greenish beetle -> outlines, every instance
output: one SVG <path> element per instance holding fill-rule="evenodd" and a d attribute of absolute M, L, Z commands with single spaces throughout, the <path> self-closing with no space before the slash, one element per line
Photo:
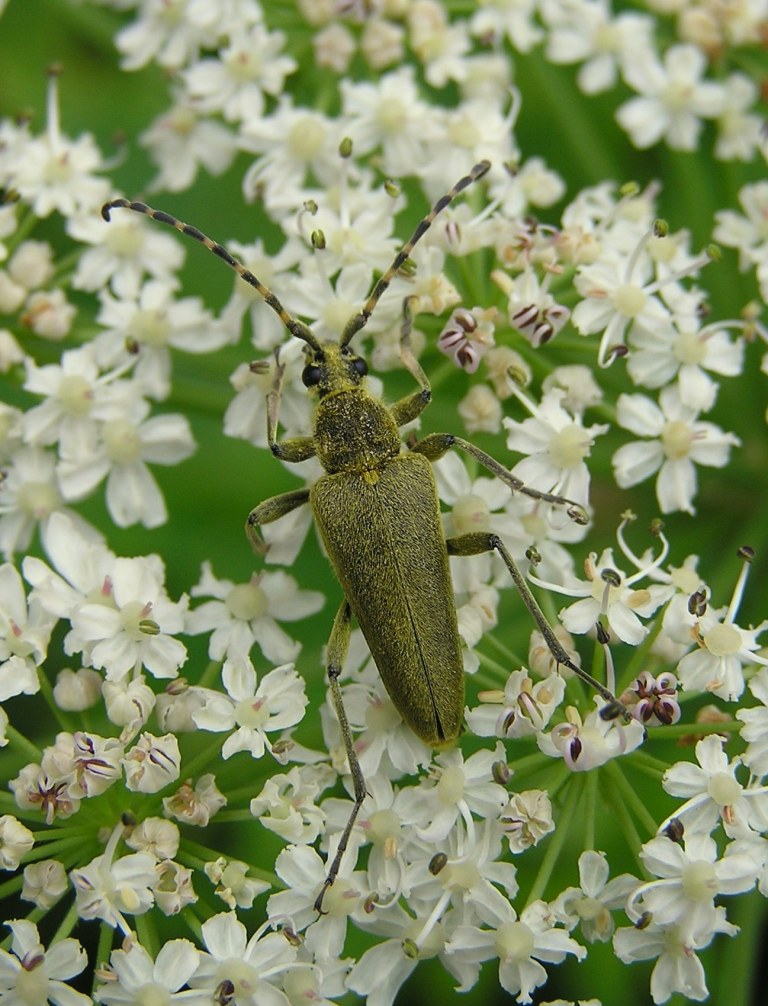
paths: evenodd
<path fill-rule="evenodd" d="M 354 335 L 366 325 L 379 300 L 435 218 L 456 196 L 490 169 L 489 161 L 481 161 L 436 202 L 373 288 L 365 304 L 347 323 L 338 342 L 318 340 L 308 326 L 289 314 L 274 293 L 219 244 L 177 218 L 139 202 L 116 198 L 101 209 L 105 221 L 113 208 L 127 208 L 147 215 L 197 240 L 226 263 L 261 294 L 292 335 L 305 343 L 303 382 L 316 402 L 311 436 L 277 440 L 278 413 L 284 367 L 276 354 L 275 376 L 268 398 L 266 439 L 274 456 L 292 464 L 317 456 L 326 473 L 311 486 L 269 498 L 250 512 L 245 529 L 256 551 L 266 551 L 258 528 L 308 503 L 344 595 L 329 638 L 326 664 L 333 702 L 340 724 L 354 786 L 354 805 L 315 905 L 321 912 L 324 895 L 335 879 L 366 790 L 341 696 L 339 680 L 348 647 L 352 615 L 359 624 L 392 702 L 413 732 L 434 748 L 449 745 L 460 735 L 464 705 L 463 663 L 448 556 L 498 552 L 556 661 L 581 676 L 606 699 L 608 716 L 624 710 L 611 691 L 572 662 L 540 609 L 518 567 L 499 537 L 491 533 L 477 532 L 446 539 L 443 534 L 437 488 L 431 464 L 453 447 L 468 453 L 515 492 L 564 506 L 576 521 L 586 520 L 582 507 L 566 499 L 526 487 L 503 466 L 469 442 L 451 434 L 430 434 L 404 451 L 398 428 L 418 417 L 431 400 L 430 383 L 410 347 L 413 301 L 405 299 L 400 347 L 402 361 L 420 388 L 388 407 L 366 390 L 367 363 L 348 347 Z"/>

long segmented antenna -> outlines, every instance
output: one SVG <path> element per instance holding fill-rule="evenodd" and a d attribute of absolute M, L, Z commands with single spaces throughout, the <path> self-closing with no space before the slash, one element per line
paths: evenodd
<path fill-rule="evenodd" d="M 125 208 L 145 215 L 172 228 L 204 245 L 208 250 L 221 259 L 260 294 L 266 303 L 279 317 L 290 333 L 319 351 L 320 345 L 308 326 L 291 315 L 273 292 L 222 245 L 214 241 L 197 228 L 187 224 L 167 212 L 155 209 L 142 202 L 132 201 L 122 198 L 117 198 L 103 205 L 101 212 L 103 219 L 109 223 L 111 211 L 115 208 Z"/>
<path fill-rule="evenodd" d="M 343 331 L 340 341 L 340 346 L 346 346 L 357 332 L 366 325 L 380 299 L 408 258 L 415 247 L 440 213 L 465 189 L 486 174 L 492 165 L 489 160 L 483 160 L 478 163 L 447 192 L 436 201 L 427 215 L 420 221 L 410 238 L 397 254 L 391 264 L 375 284 L 366 302 L 360 312 L 352 318 Z"/>
<path fill-rule="evenodd" d="M 155 209 L 142 202 L 116 198 L 102 206 L 101 215 L 109 223 L 114 208 L 124 208 L 147 216 L 176 230 L 200 243 L 222 260 L 261 295 L 268 306 L 276 313 L 290 333 L 320 352 L 321 346 L 307 325 L 291 315 L 273 292 L 222 245 L 210 238 L 197 228 L 187 224 L 167 212 Z M 404 264 L 417 244 L 441 212 L 466 188 L 487 173 L 491 166 L 489 161 L 483 160 L 478 163 L 445 194 L 436 201 L 427 215 L 420 221 L 410 238 L 397 254 L 390 265 L 375 284 L 360 312 L 354 315 L 346 325 L 340 339 L 340 346 L 346 346 L 357 332 L 367 324 L 380 299 Z"/>
<path fill-rule="evenodd" d="M 480 161 L 444 195 L 440 197 L 429 212 L 417 225 L 414 231 L 395 257 L 391 266 L 375 283 L 359 313 L 349 319 L 339 341 L 342 346 L 347 346 L 353 335 L 366 325 L 380 299 L 402 268 L 416 246 L 432 225 L 437 215 L 453 202 L 457 195 L 490 170 L 490 161 Z"/>

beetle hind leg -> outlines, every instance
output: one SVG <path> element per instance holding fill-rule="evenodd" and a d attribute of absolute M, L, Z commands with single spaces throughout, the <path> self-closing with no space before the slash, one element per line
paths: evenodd
<path fill-rule="evenodd" d="M 508 569 L 520 596 L 536 624 L 557 663 L 570 669 L 595 690 L 607 703 L 604 714 L 608 719 L 619 715 L 628 716 L 626 708 L 616 696 L 603 684 L 574 663 L 562 645 L 535 598 L 523 574 L 499 536 L 493 533 L 475 532 L 446 539 L 446 547 L 449 554 L 459 556 L 469 556 L 496 550 Z"/>
<path fill-rule="evenodd" d="M 352 733 L 344 706 L 339 681 L 349 646 L 351 622 L 351 608 L 344 598 L 335 617 L 327 649 L 327 673 L 334 707 L 341 731 L 354 788 L 354 803 L 349 817 L 341 834 L 334 857 L 325 880 L 313 906 L 319 913 L 323 914 L 323 900 L 328 889 L 332 886 L 338 875 L 346 848 L 361 806 L 367 794 L 364 777 L 355 751 Z"/>

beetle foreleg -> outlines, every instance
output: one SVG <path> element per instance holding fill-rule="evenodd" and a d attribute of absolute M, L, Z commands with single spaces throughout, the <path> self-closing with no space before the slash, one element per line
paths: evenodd
<path fill-rule="evenodd" d="M 350 637 L 351 609 L 345 598 L 340 606 L 334 621 L 327 649 L 327 673 L 334 707 L 341 731 L 354 788 L 354 803 L 348 820 L 343 830 L 329 871 L 314 904 L 315 909 L 323 914 L 322 903 L 327 890 L 334 882 L 339 872 L 344 853 L 361 806 L 367 794 L 364 777 L 355 751 L 353 738 L 344 706 L 338 679 L 342 671 L 348 650 Z"/>
<path fill-rule="evenodd" d="M 285 366 L 280 361 L 278 348 L 275 352 L 275 369 L 271 388 L 267 397 L 267 439 L 268 445 L 273 455 L 283 461 L 290 463 L 298 463 L 315 456 L 314 438 L 310 437 L 296 437 L 281 441 L 277 441 L 277 432 L 280 400 Z"/>
<path fill-rule="evenodd" d="M 401 426 L 417 418 L 430 402 L 432 397 L 430 384 L 426 374 L 417 359 L 412 348 L 410 338 L 413 322 L 413 306 L 418 298 L 414 297 L 406 297 L 403 302 L 403 318 L 400 339 L 400 356 L 405 367 L 419 385 L 420 391 L 407 396 L 392 405 L 390 411 L 397 425 Z"/>
<path fill-rule="evenodd" d="M 265 555 L 269 547 L 258 532 L 258 526 L 273 522 L 300 506 L 308 502 L 310 493 L 309 488 L 303 488 L 272 497 L 264 501 L 251 511 L 246 521 L 245 532 L 256 554 Z"/>
<path fill-rule="evenodd" d="M 574 663 L 558 639 L 531 591 L 525 578 L 501 539 L 493 533 L 475 532 L 446 539 L 446 545 L 449 555 L 468 556 L 495 550 L 501 557 L 508 569 L 520 596 L 536 624 L 557 663 L 570 669 L 596 690 L 607 702 L 606 718 L 612 718 L 617 715 L 629 716 L 625 706 L 600 682 Z"/>

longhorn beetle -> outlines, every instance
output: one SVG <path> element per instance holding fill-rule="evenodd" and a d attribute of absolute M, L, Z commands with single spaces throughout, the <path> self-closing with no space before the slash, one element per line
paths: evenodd
<path fill-rule="evenodd" d="M 367 362 L 349 348 L 353 337 L 366 325 L 380 299 L 435 219 L 465 188 L 486 174 L 491 164 L 482 160 L 434 204 L 372 289 L 362 308 L 349 319 L 338 341 L 320 341 L 306 324 L 291 315 L 273 292 L 220 245 L 195 228 L 160 210 L 121 198 L 105 204 L 101 214 L 108 222 L 113 208 L 126 208 L 149 216 L 202 243 L 258 291 L 292 336 L 304 342 L 305 364 L 301 377 L 315 403 L 312 435 L 277 440 L 278 415 L 284 367 L 277 352 L 274 379 L 267 400 L 267 440 L 274 457 L 293 464 L 317 456 L 326 472 L 312 485 L 267 499 L 250 512 L 245 530 L 256 552 L 267 550 L 257 529 L 308 503 L 344 595 L 327 644 L 326 668 L 333 702 L 342 733 L 354 787 L 354 804 L 314 907 L 321 912 L 324 895 L 335 879 L 366 790 L 341 695 L 339 679 L 347 651 L 353 614 L 361 628 L 388 693 L 406 724 L 429 745 L 443 748 L 459 737 L 464 707 L 463 665 L 448 557 L 498 552 L 556 661 L 584 679 L 607 700 L 606 716 L 624 712 L 624 707 L 606 687 L 575 665 L 556 637 L 503 541 L 494 533 L 474 532 L 445 539 L 432 464 L 453 447 L 467 453 L 514 491 L 544 502 L 565 506 L 576 521 L 586 522 L 583 508 L 564 498 L 527 487 L 500 463 L 468 441 L 449 433 L 433 433 L 403 449 L 398 428 L 418 417 L 432 399 L 429 382 L 409 343 L 416 297 L 404 299 L 400 357 L 420 388 L 389 406 L 371 396 L 366 387 Z"/>

